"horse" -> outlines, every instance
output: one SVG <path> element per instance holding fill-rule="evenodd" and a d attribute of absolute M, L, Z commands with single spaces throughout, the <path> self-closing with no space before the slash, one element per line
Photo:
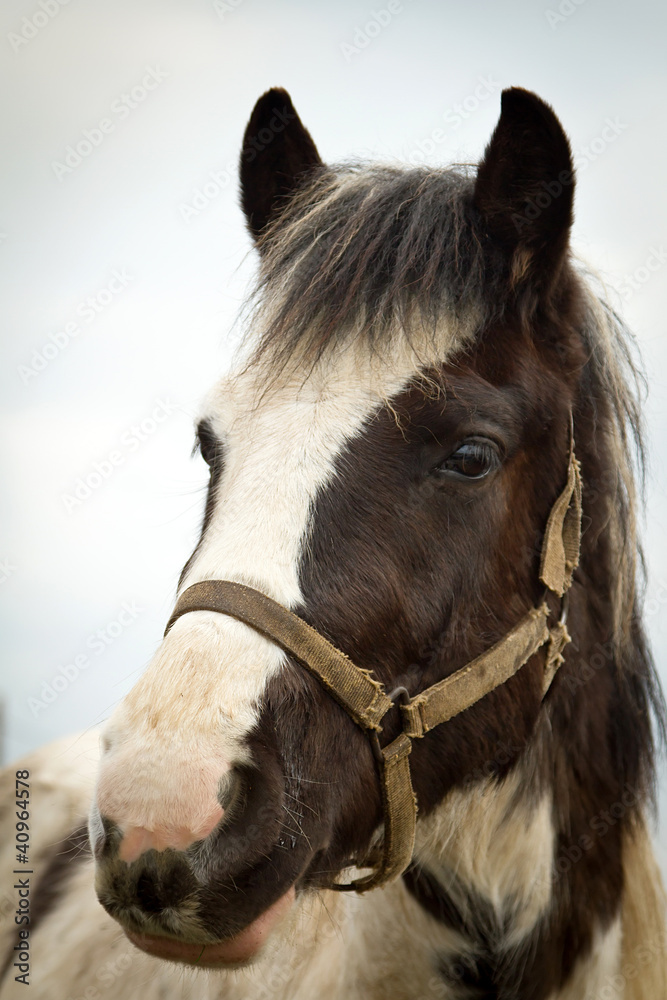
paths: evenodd
<path fill-rule="evenodd" d="M 18 998 L 29 981 L 33 1000 L 169 1000 L 313 1000 L 492 1000 L 658 1000 L 667 996 L 665 899 L 649 832 L 664 704 L 641 622 L 642 564 L 636 529 L 635 455 L 641 454 L 641 379 L 629 331 L 570 247 L 575 179 L 569 142 L 552 108 L 530 91 L 505 89 L 498 122 L 477 168 L 323 163 L 287 92 L 274 88 L 259 99 L 248 122 L 240 158 L 241 203 L 259 258 L 258 279 L 244 314 L 247 332 L 231 370 L 211 390 L 197 424 L 197 445 L 211 473 L 200 538 L 180 577 L 176 609 L 153 660 L 103 728 L 34 752 L 6 771 L 3 786 L 21 795 L 5 816 L 3 873 L 17 869 L 1 910 L 7 955 L 2 998 Z M 34 809 L 29 878 L 16 862 L 16 816 Z"/>

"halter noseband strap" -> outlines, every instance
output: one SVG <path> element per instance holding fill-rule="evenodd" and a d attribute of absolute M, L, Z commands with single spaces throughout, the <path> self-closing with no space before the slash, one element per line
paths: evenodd
<path fill-rule="evenodd" d="M 165 635 L 179 617 L 191 611 L 211 611 L 232 616 L 262 634 L 297 659 L 370 737 L 381 781 L 384 817 L 384 836 L 379 864 L 370 859 L 357 867 L 373 867 L 371 874 L 347 885 L 333 884 L 331 888 L 364 892 L 398 878 L 411 863 L 414 845 L 417 805 L 411 782 L 409 759 L 413 738 L 421 738 L 434 728 L 456 716 L 513 676 L 540 649 L 548 643 L 544 673 L 543 696 L 563 660 L 562 651 L 570 640 L 565 623 L 566 601 L 560 619 L 553 627 L 548 626 L 549 610 L 545 602 L 531 609 L 523 619 L 496 644 L 456 672 L 412 698 L 405 689 L 400 689 L 403 732 L 387 746 L 380 747 L 379 736 L 385 715 L 395 703 L 369 671 L 360 668 L 307 623 L 279 603 L 253 588 L 232 581 L 208 580 L 194 584 L 181 594 L 167 625 Z M 571 443 L 567 483 L 551 509 L 543 541 L 540 566 L 540 579 L 550 591 L 563 598 L 571 585 L 573 572 L 578 564 L 581 532 L 581 485 L 580 468 Z"/>

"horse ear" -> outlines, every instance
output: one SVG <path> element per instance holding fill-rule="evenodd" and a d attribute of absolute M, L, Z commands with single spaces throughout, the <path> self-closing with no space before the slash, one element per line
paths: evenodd
<path fill-rule="evenodd" d="M 278 215 L 285 200 L 306 176 L 323 164 L 313 140 L 297 115 L 289 95 L 284 89 L 275 88 L 268 91 L 257 101 L 245 131 L 240 161 L 241 201 L 249 229 L 256 241 L 260 238 L 269 222 Z"/>
<path fill-rule="evenodd" d="M 500 118 L 478 169 L 474 192 L 474 202 L 482 217 L 482 225 L 493 242 L 499 245 L 509 259 L 513 283 L 518 284 L 529 274 L 533 280 L 543 279 L 548 285 L 555 276 L 565 256 L 572 219 L 574 187 L 574 171 L 569 142 L 552 108 L 534 94 L 520 88 L 511 88 L 502 92 Z"/>

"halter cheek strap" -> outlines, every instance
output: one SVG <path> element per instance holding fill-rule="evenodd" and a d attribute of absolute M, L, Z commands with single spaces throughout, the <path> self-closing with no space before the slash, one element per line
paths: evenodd
<path fill-rule="evenodd" d="M 371 874 L 347 885 L 333 884 L 331 888 L 364 892 L 397 879 L 411 863 L 414 846 L 417 806 L 412 786 L 409 759 L 413 739 L 420 738 L 439 725 L 460 714 L 510 678 L 541 648 L 547 645 L 543 684 L 544 696 L 563 660 L 563 650 L 570 640 L 566 625 L 566 598 L 579 557 L 581 530 L 581 483 L 580 468 L 571 445 L 566 486 L 551 509 L 543 540 L 539 577 L 547 588 L 563 600 L 561 619 L 549 628 L 549 610 L 545 602 L 531 609 L 521 621 L 496 644 L 451 675 L 411 698 L 404 688 L 390 696 L 370 672 L 359 667 L 308 624 L 285 607 L 254 588 L 230 581 L 209 580 L 194 584 L 181 594 L 166 628 L 165 635 L 179 617 L 191 611 L 210 611 L 232 616 L 260 633 L 298 660 L 369 736 L 378 768 L 383 800 L 384 834 L 380 858 L 358 863 L 358 867 L 373 867 Z M 394 705 L 393 697 L 399 697 L 403 723 L 402 733 L 387 746 L 380 746 L 383 718 Z"/>

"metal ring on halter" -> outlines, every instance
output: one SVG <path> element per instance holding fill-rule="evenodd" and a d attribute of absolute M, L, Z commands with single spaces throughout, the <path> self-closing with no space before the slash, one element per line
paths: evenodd
<path fill-rule="evenodd" d="M 407 689 L 403 686 L 399 686 L 392 690 L 388 695 L 393 707 L 397 707 L 397 704 L 404 705 L 409 705 L 411 701 L 411 696 Z M 375 760 L 380 766 L 384 766 L 384 759 L 378 731 L 369 731 L 370 742 Z"/>
<path fill-rule="evenodd" d="M 568 589 L 563 596 L 561 600 L 561 613 L 559 619 L 559 624 L 565 626 L 567 622 L 568 615 L 569 609 L 569 600 L 570 592 Z"/>
<path fill-rule="evenodd" d="M 392 703 L 396 704 L 395 700 L 397 697 L 402 705 L 408 705 L 411 700 L 411 696 L 407 689 L 403 686 L 398 686 L 388 695 Z"/>

